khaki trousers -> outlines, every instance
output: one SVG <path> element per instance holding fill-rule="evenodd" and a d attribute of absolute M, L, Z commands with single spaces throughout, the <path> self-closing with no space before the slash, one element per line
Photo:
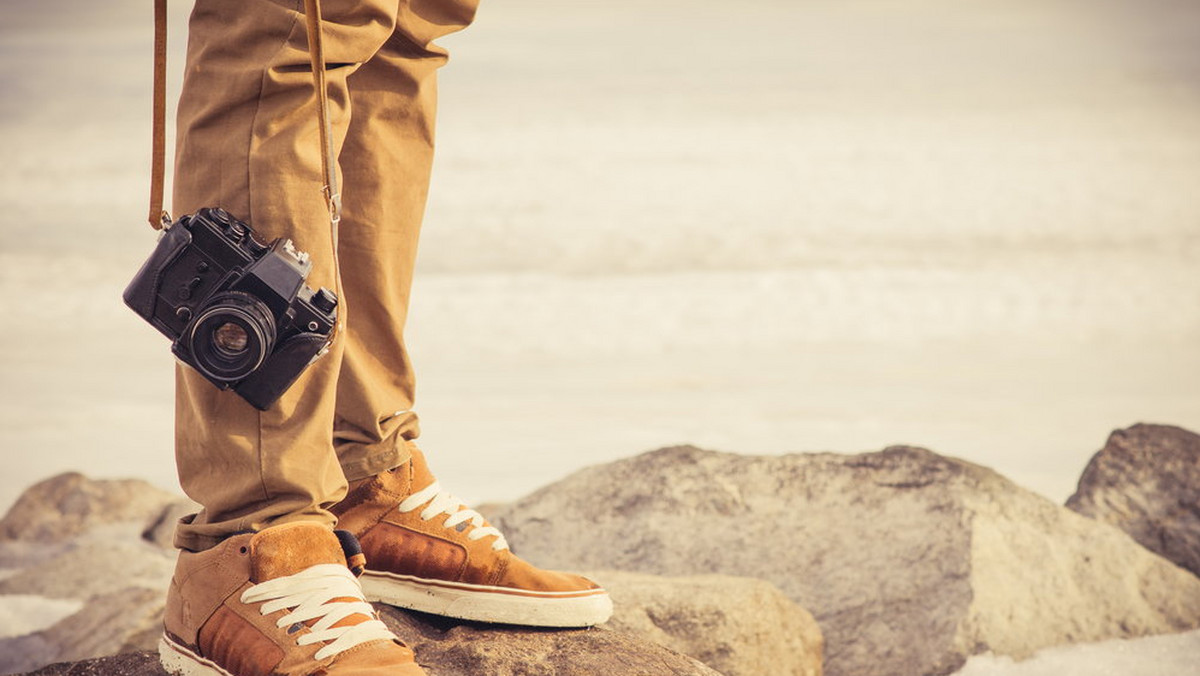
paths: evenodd
<path fill-rule="evenodd" d="M 232 534 L 297 520 L 336 521 L 327 508 L 344 497 L 348 482 L 398 466 L 409 458 L 405 442 L 418 436 L 412 367 L 402 339 L 420 223 L 427 193 L 433 146 L 437 71 L 448 55 L 432 41 L 466 26 L 474 16 L 476 0 L 325 0 L 322 4 L 332 126 L 339 159 L 344 210 L 338 246 L 343 293 L 339 309 L 345 328 L 329 353 L 312 365 L 270 410 L 261 413 L 232 392 L 218 390 L 188 366 L 177 366 L 176 453 L 181 486 L 204 509 L 179 524 L 175 545 L 192 550 L 207 549 Z M 217 205 L 250 224 L 262 240 L 288 236 L 315 261 L 308 285 L 336 288 L 328 217 L 323 198 L 316 109 L 301 0 L 197 0 L 190 21 L 184 84 L 179 106 L 173 207 L 179 215 Z"/>

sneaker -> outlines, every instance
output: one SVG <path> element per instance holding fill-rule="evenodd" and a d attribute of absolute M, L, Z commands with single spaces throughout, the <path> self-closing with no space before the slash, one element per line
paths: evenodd
<path fill-rule="evenodd" d="M 511 553 L 503 535 L 480 515 L 443 490 L 432 475 L 420 450 L 410 444 L 413 454 L 410 463 L 353 484 L 347 498 L 332 509 L 339 518 L 339 527 L 349 530 L 358 538 L 366 555 L 367 567 L 361 579 L 365 597 L 391 605 L 459 619 L 530 626 L 581 627 L 602 623 L 612 615 L 612 602 L 603 588 L 583 577 L 538 569 Z"/>
<path fill-rule="evenodd" d="M 269 528 L 258 533 L 232 537 L 212 549 L 198 553 L 181 552 L 169 590 L 164 617 L 165 630 L 158 649 L 163 668 L 177 676 L 422 676 L 426 673 L 415 663 L 413 653 L 390 632 L 363 597 L 359 584 L 348 565 L 362 564 L 351 535 L 336 535 L 321 523 L 297 522 Z"/>

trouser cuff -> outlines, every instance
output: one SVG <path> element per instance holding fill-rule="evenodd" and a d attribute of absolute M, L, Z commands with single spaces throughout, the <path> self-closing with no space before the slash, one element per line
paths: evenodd
<path fill-rule="evenodd" d="M 382 448 L 366 446 L 352 443 L 339 446 L 337 450 L 342 469 L 347 481 L 351 482 L 371 477 L 399 466 L 409 461 L 412 455 L 404 439 L 397 435 Z"/>
<path fill-rule="evenodd" d="M 291 522 L 306 521 L 320 523 L 333 527 L 336 523 L 336 517 L 325 509 L 319 509 L 296 514 L 286 515 L 272 519 L 269 524 L 262 524 L 259 528 L 247 527 L 237 527 L 228 522 L 216 524 L 196 524 L 199 513 L 188 514 L 180 518 L 176 525 L 173 538 L 175 548 L 195 552 L 204 551 L 216 546 L 229 537 L 241 534 L 255 532 L 264 528 Z"/>

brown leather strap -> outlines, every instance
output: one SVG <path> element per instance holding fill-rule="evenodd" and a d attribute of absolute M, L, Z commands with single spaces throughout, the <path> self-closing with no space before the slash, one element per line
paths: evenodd
<path fill-rule="evenodd" d="M 321 159 L 324 184 L 322 188 L 330 218 L 330 240 L 335 290 L 339 299 L 344 299 L 338 251 L 339 238 L 338 228 L 341 217 L 341 199 L 337 176 L 337 158 L 329 115 L 329 106 L 319 0 L 305 0 L 305 10 L 310 61 L 317 97 L 319 135 L 322 150 Z M 337 339 L 344 326 L 344 312 L 338 312 L 336 322 L 328 338 L 330 346 Z"/>
<path fill-rule="evenodd" d="M 322 170 L 324 184 L 322 188 L 334 230 L 333 239 L 336 248 L 336 227 L 341 217 L 341 200 L 336 171 L 336 154 L 330 122 L 319 0 L 304 0 L 310 58 L 317 98 Z M 163 208 L 163 199 L 165 174 L 166 48 L 167 29 L 166 0 L 154 0 L 154 19 L 155 23 L 152 119 L 152 157 L 149 222 L 154 229 L 160 229 L 171 222 L 171 217 Z"/>
<path fill-rule="evenodd" d="M 165 169 L 165 117 L 166 43 L 167 33 L 166 0 L 154 0 L 154 58 L 152 118 L 152 156 L 150 204 L 148 219 L 152 229 L 160 229 L 171 220 L 169 214 L 163 210 L 163 200 Z"/>
<path fill-rule="evenodd" d="M 336 155 L 329 117 L 328 91 L 327 87 L 324 52 L 321 30 L 321 14 L 318 0 L 305 0 L 305 9 L 310 60 L 317 95 L 319 130 L 322 153 L 322 172 L 325 183 L 323 190 L 330 213 L 331 223 L 335 225 L 340 221 L 341 201 L 336 170 Z"/>

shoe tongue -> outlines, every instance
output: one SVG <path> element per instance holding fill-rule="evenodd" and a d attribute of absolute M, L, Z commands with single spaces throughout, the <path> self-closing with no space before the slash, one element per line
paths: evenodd
<path fill-rule="evenodd" d="M 346 564 L 341 544 L 331 529 L 321 524 L 308 522 L 295 522 L 269 528 L 254 535 L 250 540 L 251 580 L 256 583 L 294 574 L 318 564 Z"/>

